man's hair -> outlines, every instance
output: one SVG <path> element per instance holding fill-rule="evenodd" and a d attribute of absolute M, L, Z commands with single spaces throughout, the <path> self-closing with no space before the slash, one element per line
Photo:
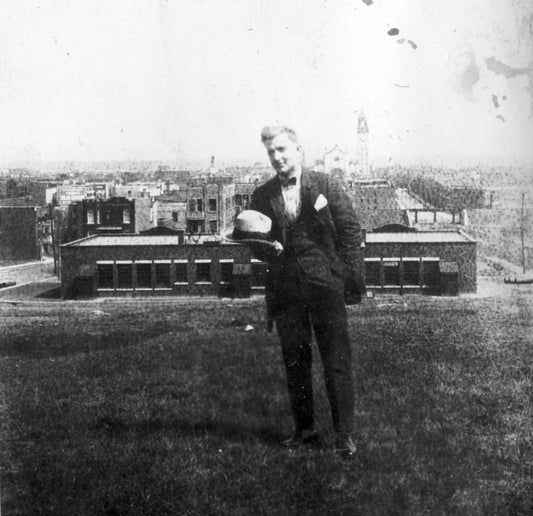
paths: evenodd
<path fill-rule="evenodd" d="M 285 126 L 267 126 L 262 129 L 261 135 L 261 140 L 263 144 L 270 141 L 282 133 L 286 133 L 291 140 L 296 143 L 299 143 L 296 133 L 292 128 Z"/>

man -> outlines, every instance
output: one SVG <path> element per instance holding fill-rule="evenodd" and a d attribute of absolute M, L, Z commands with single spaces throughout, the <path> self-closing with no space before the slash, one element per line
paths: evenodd
<path fill-rule="evenodd" d="M 361 261 L 361 243 L 360 228 L 350 200 L 339 181 L 325 174 L 302 170 L 303 153 L 294 131 L 287 127 L 265 127 L 260 136 L 277 175 L 254 191 L 250 207 L 272 219 L 271 237 L 282 244 L 284 251 L 272 252 L 266 258 L 270 264 L 266 287 L 266 300 L 270 329 L 274 321 L 279 336 L 286 369 L 289 395 L 295 423 L 295 433 L 284 443 L 290 447 L 319 443 L 320 439 L 314 424 L 311 342 L 314 330 L 323 365 L 325 380 L 336 438 L 335 449 L 344 456 L 353 456 L 356 450 L 353 440 L 354 391 L 351 363 L 351 354 L 344 295 L 356 295 L 358 302 L 365 288 L 359 272 Z"/>

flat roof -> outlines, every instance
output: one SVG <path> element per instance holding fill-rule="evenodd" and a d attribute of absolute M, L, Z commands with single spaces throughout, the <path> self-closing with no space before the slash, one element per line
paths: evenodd
<path fill-rule="evenodd" d="M 147 245 L 156 246 L 179 245 L 179 235 L 160 235 L 116 234 L 114 235 L 94 235 L 78 240 L 64 244 L 63 245 L 69 247 L 89 247 L 112 246 L 138 246 Z M 188 238 L 186 234 L 184 245 L 198 244 L 202 244 L 206 242 L 218 242 L 222 240 L 222 237 L 215 237 L 208 235 L 198 237 Z"/>
<path fill-rule="evenodd" d="M 436 243 L 476 243 L 473 239 L 466 234 L 460 231 L 423 231 L 418 232 L 366 232 L 366 244 L 395 243 L 403 244 Z M 149 245 L 156 246 L 179 245 L 178 235 L 153 235 L 122 234 L 118 235 L 94 235 L 62 245 L 72 247 L 120 246 L 136 246 Z M 228 242 L 221 237 L 206 235 L 189 239 L 186 235 L 184 244 L 202 244 L 206 242 L 217 242 L 234 245 L 234 243 Z"/>
<path fill-rule="evenodd" d="M 411 243 L 415 244 L 422 243 L 474 243 L 476 241 L 461 231 L 417 231 L 413 232 L 366 232 L 366 244 L 393 243 Z"/>

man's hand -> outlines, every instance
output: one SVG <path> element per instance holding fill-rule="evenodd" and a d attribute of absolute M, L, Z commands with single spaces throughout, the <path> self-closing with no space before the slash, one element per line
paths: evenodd
<path fill-rule="evenodd" d="M 273 253 L 274 251 L 275 256 L 280 256 L 283 251 L 283 245 L 278 241 L 274 241 L 272 245 Z"/>

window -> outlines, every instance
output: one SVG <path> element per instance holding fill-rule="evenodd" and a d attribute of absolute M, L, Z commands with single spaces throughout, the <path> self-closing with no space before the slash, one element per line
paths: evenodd
<path fill-rule="evenodd" d="M 407 286 L 419 286 L 420 261 L 417 259 L 411 260 L 403 259 L 403 284 Z"/>
<path fill-rule="evenodd" d="M 215 198 L 209 198 L 208 203 L 208 211 L 212 212 L 216 212 L 217 210 L 217 199 Z"/>
<path fill-rule="evenodd" d="M 390 260 L 386 258 L 383 262 L 384 282 L 384 286 L 400 286 L 399 260 L 395 259 Z"/>
<path fill-rule="evenodd" d="M 178 222 L 178 218 L 179 212 L 175 211 L 173 212 L 172 213 L 172 218 L 173 222 Z"/>
<path fill-rule="evenodd" d="M 220 260 L 220 283 L 233 283 L 233 260 Z"/>
<path fill-rule="evenodd" d="M 189 211 L 191 212 L 195 212 L 196 210 L 196 200 L 194 199 L 189 199 Z"/>
<path fill-rule="evenodd" d="M 99 288 L 112 289 L 113 287 L 113 263 L 107 264 L 97 264 L 98 276 L 98 282 Z"/>
<path fill-rule="evenodd" d="M 170 262 L 158 263 L 156 261 L 155 268 L 155 288 L 171 288 L 170 277 Z"/>
<path fill-rule="evenodd" d="M 186 230 L 188 233 L 195 234 L 200 234 L 205 233 L 205 222 L 200 220 L 188 220 L 187 223 Z"/>
<path fill-rule="evenodd" d="M 151 267 L 152 269 L 151 263 L 136 263 L 137 277 L 137 288 L 151 288 L 152 284 L 151 281 Z"/>
<path fill-rule="evenodd" d="M 130 209 L 128 208 L 124 208 L 123 211 L 123 222 L 124 224 L 128 224 L 131 222 Z"/>
<path fill-rule="evenodd" d="M 92 209 L 88 209 L 86 213 L 87 217 L 87 224 L 94 224 L 95 222 L 94 210 Z"/>
<path fill-rule="evenodd" d="M 176 283 L 188 283 L 189 281 L 187 277 L 187 262 L 185 259 L 184 261 L 180 261 L 174 262 L 174 270 L 176 274 Z"/>
<path fill-rule="evenodd" d="M 253 259 L 251 263 L 252 268 L 251 281 L 251 288 L 264 288 L 265 284 L 267 272 L 267 264 L 261 261 Z"/>
<path fill-rule="evenodd" d="M 381 279 L 380 275 L 381 267 L 381 259 L 375 260 L 365 260 L 365 268 L 366 284 L 369 286 L 381 286 Z"/>
<path fill-rule="evenodd" d="M 210 220 L 209 223 L 209 229 L 210 233 L 217 233 L 218 229 L 218 225 L 216 220 Z"/>
<path fill-rule="evenodd" d="M 235 205 L 238 206 L 242 206 L 242 195 L 238 194 L 236 194 L 235 197 Z"/>
<path fill-rule="evenodd" d="M 422 260 L 423 276 L 422 280 L 423 282 L 423 286 L 430 287 L 435 287 L 439 285 L 440 276 L 439 263 L 439 259 L 427 259 L 423 258 Z"/>
<path fill-rule="evenodd" d="M 120 289 L 130 289 L 133 287 L 132 282 L 132 266 L 131 262 L 127 263 L 117 263 L 117 276 L 118 280 L 117 287 Z"/>
<path fill-rule="evenodd" d="M 96 212 L 96 223 L 99 224 L 101 223 L 100 214 L 100 209 L 97 209 Z"/>
<path fill-rule="evenodd" d="M 201 261 L 203 260 L 198 260 L 194 263 L 196 263 L 196 283 L 211 283 L 211 261 L 209 260 Z"/>
<path fill-rule="evenodd" d="M 197 201 L 197 210 L 198 212 L 202 212 L 203 210 L 203 200 L 200 198 L 198 198 Z"/>
<path fill-rule="evenodd" d="M 243 195 L 242 198 L 242 206 L 244 209 L 248 208 L 249 204 L 249 195 Z"/>

